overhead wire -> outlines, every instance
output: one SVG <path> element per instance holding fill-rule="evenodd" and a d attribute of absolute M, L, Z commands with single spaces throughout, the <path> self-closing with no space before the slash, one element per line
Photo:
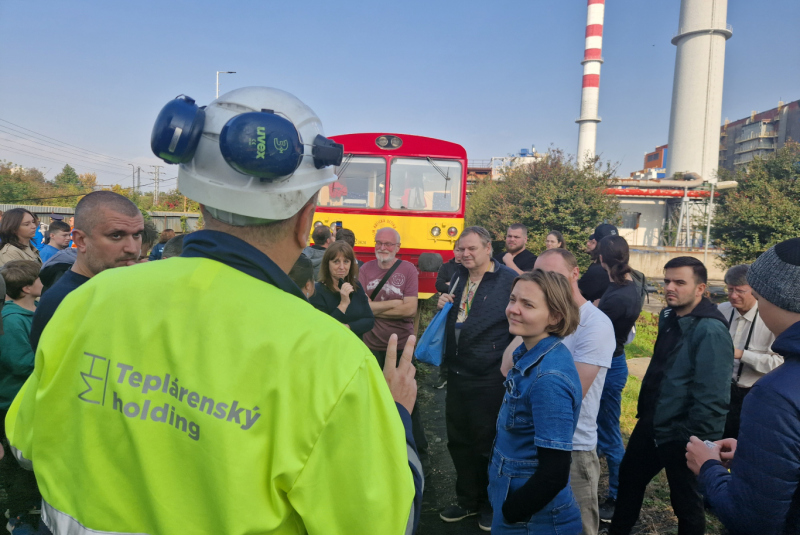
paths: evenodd
<path fill-rule="evenodd" d="M 21 126 L 4 119 L 0 118 L 0 121 L 14 126 L 21 129 L 32 133 L 38 136 L 49 139 L 68 146 L 78 149 L 82 151 L 87 152 L 108 158 L 117 160 L 124 163 L 127 163 L 127 161 L 123 159 L 103 154 L 98 152 L 85 149 L 59 140 L 32 130 Z"/>
<path fill-rule="evenodd" d="M 39 151 L 63 151 L 65 159 L 71 161 L 77 161 L 96 166 L 110 167 L 117 170 L 125 167 L 121 164 L 109 163 L 81 158 L 76 158 L 79 154 L 65 151 L 57 147 L 48 147 L 44 148 L 33 146 L 11 139 L 0 136 L 0 140 L 1 140 L 18 145 L 27 149 Z M 62 156 L 62 154 L 48 152 L 49 155 L 54 156 Z M 0 130 L 0 134 L 9 134 L 1 130 Z M 18 138 L 27 141 L 35 141 L 22 138 Z"/>
<path fill-rule="evenodd" d="M 22 154 L 33 156 L 40 159 L 52 161 L 58 163 L 64 163 L 65 160 L 56 159 L 25 151 L 12 147 L 0 143 L 0 146 L 10 151 Z M 104 173 L 128 177 L 132 176 L 126 173 L 122 173 L 92 168 L 87 165 L 81 164 L 77 164 L 73 167 L 87 169 L 96 173 Z M 5 139 L 5 141 L 14 141 Z"/>

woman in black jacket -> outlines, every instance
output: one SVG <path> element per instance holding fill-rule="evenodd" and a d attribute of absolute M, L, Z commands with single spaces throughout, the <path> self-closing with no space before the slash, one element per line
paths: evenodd
<path fill-rule="evenodd" d="M 374 316 L 369 305 L 369 301 L 362 287 L 358 282 L 358 268 L 353 250 L 346 242 L 340 241 L 330 244 L 325 252 L 320 266 L 319 279 L 315 286 L 315 294 L 308 300 L 314 307 L 340 321 L 360 338 L 374 327 Z"/>

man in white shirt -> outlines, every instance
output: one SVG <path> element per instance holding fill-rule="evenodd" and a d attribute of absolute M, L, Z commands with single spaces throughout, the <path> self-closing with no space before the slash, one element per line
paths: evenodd
<path fill-rule="evenodd" d="M 746 280 L 749 264 L 733 266 L 726 273 L 724 278 L 729 301 L 718 305 L 719 310 L 729 323 L 734 347 L 734 363 L 732 375 L 730 410 L 725 424 L 724 438 L 738 438 L 739 422 L 743 400 L 758 379 L 783 363 L 783 357 L 773 352 L 771 346 L 775 338 L 764 323 L 759 314 L 757 300 Z"/>
<path fill-rule="evenodd" d="M 583 297 L 578 286 L 580 275 L 576 260 L 573 254 L 563 249 L 549 249 L 540 254 L 533 268 L 559 273 L 566 276 L 572 287 L 573 299 L 580 310 L 580 324 L 575 332 L 562 341 L 572 354 L 581 381 L 583 396 L 578 424 L 574 435 L 570 481 L 575 498 L 580 508 L 584 535 L 597 535 L 599 527 L 598 485 L 600 474 L 600 463 L 596 452 L 597 438 L 597 417 L 606 374 L 611 365 L 616 344 L 612 323 L 606 315 Z M 505 353 L 501 371 L 505 375 L 513 364 L 512 352 L 522 342 L 515 339 Z"/>

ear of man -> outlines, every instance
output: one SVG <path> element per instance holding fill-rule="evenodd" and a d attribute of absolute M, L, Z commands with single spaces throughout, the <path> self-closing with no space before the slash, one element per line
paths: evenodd
<path fill-rule="evenodd" d="M 86 250 L 86 245 L 87 233 L 83 231 L 76 228 L 72 233 L 72 240 L 79 252 L 84 253 Z"/>
<path fill-rule="evenodd" d="M 295 242 L 301 249 L 305 247 L 312 228 L 316 206 L 316 202 L 307 202 L 299 213 L 299 215 L 296 219 L 293 232 L 293 238 Z"/>

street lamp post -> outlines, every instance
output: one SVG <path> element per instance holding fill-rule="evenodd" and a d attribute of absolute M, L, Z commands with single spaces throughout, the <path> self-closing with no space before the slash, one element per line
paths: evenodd
<path fill-rule="evenodd" d="M 219 97 L 219 74 L 233 74 L 237 72 L 233 71 L 216 71 L 216 95 L 215 99 Z"/>

